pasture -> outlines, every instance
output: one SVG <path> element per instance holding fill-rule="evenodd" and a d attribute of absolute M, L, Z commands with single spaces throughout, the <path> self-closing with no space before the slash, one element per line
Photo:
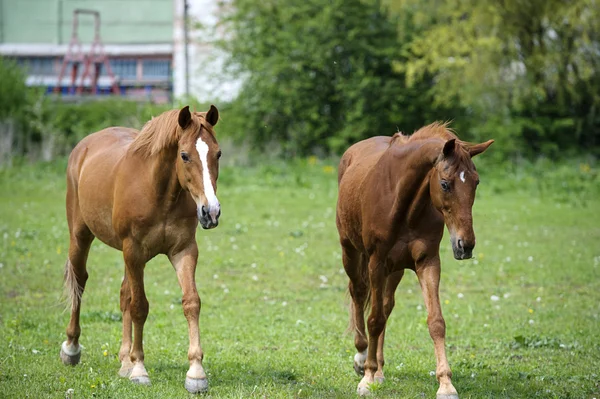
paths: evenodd
<path fill-rule="evenodd" d="M 442 274 L 440 297 L 447 326 L 448 355 L 459 398 L 593 398 L 600 394 L 600 196 L 598 171 L 586 165 L 539 166 L 531 171 L 494 171 L 494 165 L 476 162 L 482 178 L 474 208 L 474 227 L 478 239 L 473 260 L 454 261 L 447 236 L 441 244 Z M 335 226 L 337 179 L 335 162 L 311 159 L 284 164 L 272 160 L 262 166 L 221 169 L 218 193 L 223 212 L 218 229 L 197 232 L 200 255 L 196 279 L 202 302 L 200 328 L 210 389 L 205 398 L 321 398 L 354 397 L 359 379 L 353 371 L 353 336 L 345 332 L 348 324 L 346 285 Z M 61 299 L 63 270 L 69 238 L 64 208 L 65 185 L 64 162 L 0 170 L 0 398 L 61 398 L 72 388 L 71 398 L 189 398 L 183 384 L 187 367 L 188 330 L 181 308 L 181 293 L 174 271 L 165 257 L 157 257 L 146 266 L 145 279 L 150 311 L 145 330 L 145 361 L 153 386 L 136 386 L 117 376 L 121 326 L 119 290 L 123 273 L 122 254 L 95 240 L 88 261 L 89 278 L 82 304 L 82 359 L 77 367 L 65 367 L 57 357 L 69 316 Z M 426 326 L 426 313 L 416 277 L 408 271 L 396 292 L 396 306 L 387 325 L 385 383 L 374 388 L 374 398 L 434 398 L 436 390 L 434 349 Z"/>

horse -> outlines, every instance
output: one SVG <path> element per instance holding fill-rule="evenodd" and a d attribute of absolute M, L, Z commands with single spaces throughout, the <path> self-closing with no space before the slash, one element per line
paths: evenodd
<path fill-rule="evenodd" d="M 437 367 L 436 375 L 440 385 L 437 394 L 437 399 L 458 399 L 458 394 L 451 381 L 452 374 L 445 353 L 445 324 L 439 302 L 440 263 L 439 248 L 445 224 L 449 231 L 454 257 L 458 260 L 471 258 L 475 242 L 472 220 L 472 209 L 479 178 L 471 158 L 483 152 L 492 144 L 493 139 L 477 145 L 461 141 L 446 123 L 436 122 L 420 129 L 409 137 L 399 132 L 391 136 L 377 136 L 359 142 L 351 146 L 341 158 L 338 171 L 339 193 L 336 214 L 336 221 L 342 252 L 343 266 L 349 278 L 350 308 L 350 330 L 354 332 L 354 341 L 357 352 L 354 357 L 354 370 L 362 378 L 356 391 L 360 395 L 369 395 L 372 384 L 384 382 L 384 358 L 383 349 L 386 324 L 395 303 L 395 291 L 406 269 L 416 271 L 428 313 L 427 321 L 429 332 L 434 344 Z M 368 339 L 365 330 L 365 315 L 370 301 L 370 311 L 367 321 Z"/>
<path fill-rule="evenodd" d="M 189 392 L 198 393 L 208 390 L 207 376 L 202 365 L 203 353 L 200 343 L 199 324 L 200 301 L 195 282 L 195 273 L 198 257 L 198 249 L 195 237 L 198 221 L 204 230 L 217 227 L 221 211 L 216 192 L 221 152 L 213 129 L 219 118 L 219 111 L 212 104 L 208 112 L 190 112 L 189 107 L 167 111 L 147 122 L 140 131 L 122 127 L 111 127 L 89 135 L 80 141 L 71 152 L 67 168 L 66 210 L 70 237 L 68 256 L 65 267 L 65 290 L 70 300 L 71 316 L 66 330 L 67 340 L 61 344 L 60 357 L 65 365 L 75 365 L 80 361 L 81 347 L 79 342 L 81 298 L 88 278 L 86 264 L 90 246 L 95 238 L 123 253 L 125 269 L 120 291 L 120 309 L 122 313 L 122 342 L 119 352 L 120 368 L 119 375 L 139 384 L 150 385 L 150 379 L 144 365 L 143 329 L 149 310 L 149 304 L 144 291 L 144 270 L 146 262 L 159 254 L 166 254 L 175 270 L 183 293 L 182 306 L 188 324 L 189 340 L 188 356 L 190 367 L 186 374 L 185 387 Z"/>

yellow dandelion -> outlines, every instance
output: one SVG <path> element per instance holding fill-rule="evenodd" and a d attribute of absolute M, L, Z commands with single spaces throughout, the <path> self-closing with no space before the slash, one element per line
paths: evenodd
<path fill-rule="evenodd" d="M 59 256 L 61 254 L 62 250 L 60 246 L 56 248 L 56 252 Z"/>
<path fill-rule="evenodd" d="M 534 313 L 534 310 L 530 308 L 529 307 L 528 311 L 530 314 Z"/>
<path fill-rule="evenodd" d="M 105 357 L 108 356 L 108 352 L 109 351 L 105 350 L 104 349 L 103 354 Z"/>
<path fill-rule="evenodd" d="M 326 174 L 331 174 L 335 172 L 335 168 L 332 166 L 328 165 L 323 167 L 323 172 L 328 173 Z"/>
<path fill-rule="evenodd" d="M 582 164 L 580 164 L 580 171 L 584 173 L 589 173 L 591 169 L 590 165 L 586 163 Z"/>
<path fill-rule="evenodd" d="M 444 304 L 448 305 L 450 302 L 447 298 L 444 302 Z"/>
<path fill-rule="evenodd" d="M 316 164 L 317 162 L 317 157 L 315 156 L 310 156 L 308 159 L 308 164 L 311 165 L 311 166 Z"/>
<path fill-rule="evenodd" d="M 479 260 L 483 260 L 484 258 L 484 254 L 482 253 L 478 253 L 478 256 Z"/>

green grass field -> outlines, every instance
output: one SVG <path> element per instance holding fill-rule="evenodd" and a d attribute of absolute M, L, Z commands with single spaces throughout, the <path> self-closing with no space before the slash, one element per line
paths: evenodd
<path fill-rule="evenodd" d="M 448 240 L 443 239 L 441 298 L 447 325 L 447 347 L 455 385 L 461 398 L 590 398 L 600 395 L 600 208 L 598 171 L 586 165 L 540 166 L 533 170 L 490 173 L 494 165 L 479 166 L 482 180 L 474 210 L 477 243 L 474 260 L 454 261 Z M 222 169 L 218 193 L 224 211 L 218 229 L 197 232 L 201 257 L 196 276 L 203 305 L 199 322 L 210 388 L 206 398 L 353 398 L 359 379 L 352 369 L 353 337 L 347 333 L 347 280 L 343 271 L 335 226 L 336 174 L 334 163 L 311 159 L 283 164 L 271 161 L 267 166 Z M 68 232 L 64 212 L 64 163 L 29 166 L 0 171 L 0 398 L 64 398 L 66 390 L 73 389 L 72 398 L 189 398 L 183 384 L 187 367 L 187 328 L 175 273 L 165 257 L 155 258 L 145 269 L 150 312 L 145 331 L 145 354 L 152 387 L 136 386 L 117 376 L 121 327 L 118 296 L 123 270 L 121 254 L 99 242 L 93 244 L 88 263 L 89 278 L 82 306 L 82 361 L 77 367 L 63 367 L 58 355 L 69 315 L 61 301 L 63 268 L 68 244 Z M 433 346 L 426 325 L 426 314 L 416 277 L 409 271 L 397 290 L 395 309 L 389 321 L 386 339 L 386 382 L 374 389 L 374 398 L 434 398 L 437 387 Z"/>

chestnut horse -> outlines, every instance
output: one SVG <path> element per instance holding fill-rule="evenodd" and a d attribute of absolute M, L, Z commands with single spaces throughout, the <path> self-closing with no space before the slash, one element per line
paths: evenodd
<path fill-rule="evenodd" d="M 438 292 L 440 276 L 439 247 L 445 223 L 450 233 L 455 259 L 467 259 L 471 257 L 475 242 L 472 220 L 472 207 L 479 178 L 471 158 L 487 149 L 494 140 L 479 144 L 470 144 L 459 140 L 446 124 L 434 123 L 419 130 L 409 137 L 398 133 L 391 137 L 373 137 L 351 146 L 342 157 L 339 168 L 339 192 L 336 221 L 341 243 L 344 267 L 349 279 L 349 291 L 352 299 L 350 312 L 351 326 L 355 333 L 355 345 L 358 353 L 354 356 L 354 369 L 360 375 L 364 375 L 358 386 L 358 394 L 365 395 L 370 392 L 370 384 L 384 381 L 383 369 L 384 363 L 383 348 L 386 322 L 394 306 L 394 294 L 406 268 L 413 270 L 418 276 L 428 313 L 427 323 L 434 345 L 437 364 L 436 375 L 440 384 L 437 399 L 458 399 L 457 392 L 451 382 L 451 373 L 445 353 L 445 324 L 441 311 Z M 368 339 L 365 332 L 364 314 L 370 298 L 370 314 L 367 321 Z"/>
<path fill-rule="evenodd" d="M 80 334 L 80 317 L 81 299 L 88 276 L 86 263 L 91 243 L 96 237 L 106 244 L 123 252 L 125 271 L 120 293 L 123 328 L 122 343 L 119 354 L 121 364 L 120 375 L 140 384 L 149 384 L 150 380 L 144 365 L 143 330 L 149 307 L 144 288 L 144 270 L 146 262 L 158 254 L 166 254 L 172 264 L 183 292 L 182 307 L 188 323 L 189 337 L 188 357 L 190 365 L 185 382 L 186 389 L 193 393 L 205 391 L 208 387 L 206 375 L 202 366 L 203 352 L 200 345 L 199 326 L 200 301 L 195 282 L 195 272 L 198 256 L 195 234 L 198 223 L 205 229 L 217 227 L 220 214 L 220 204 L 215 194 L 221 152 L 213 130 L 219 118 L 218 109 L 212 105 L 208 112 L 190 112 L 187 106 L 179 110 L 168 111 L 146 123 L 140 132 L 133 129 L 118 127 L 109 128 L 85 137 L 73 150 L 68 161 L 66 207 L 70 238 L 68 257 L 65 267 L 65 286 L 71 301 L 71 317 L 66 331 L 67 339 L 61 346 L 60 356 L 64 364 L 76 365 L 81 357 Z"/>

